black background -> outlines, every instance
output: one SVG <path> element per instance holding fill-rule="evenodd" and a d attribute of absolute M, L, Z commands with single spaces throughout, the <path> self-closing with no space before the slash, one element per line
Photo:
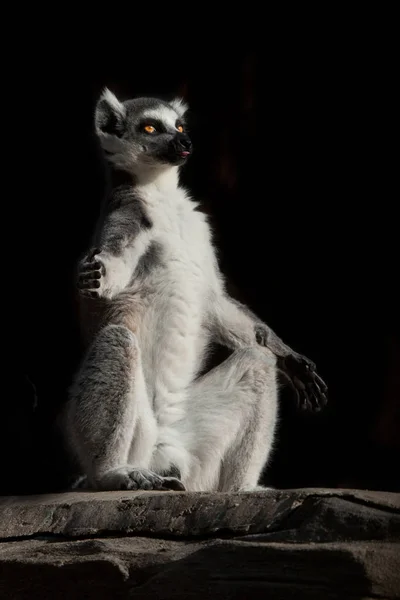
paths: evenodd
<path fill-rule="evenodd" d="M 184 96 L 190 106 L 191 133 L 195 150 L 182 178 L 211 216 L 223 271 L 229 276 L 236 296 L 249 304 L 286 342 L 315 361 L 331 392 L 327 410 L 317 415 L 298 413 L 290 391 L 282 392 L 279 436 L 266 481 L 277 487 L 335 486 L 400 490 L 395 465 L 400 463 L 399 389 L 400 343 L 396 296 L 395 196 L 387 183 L 392 164 L 379 133 L 386 127 L 388 86 L 380 63 L 368 48 L 353 47 L 332 35 L 325 40 L 299 37 L 253 51 L 245 43 L 192 44 L 189 54 L 164 51 L 145 59 L 122 52 L 113 62 L 74 56 L 72 44 L 42 52 L 30 47 L 12 70 L 3 99 L 4 182 L 3 205 L 3 298 L 4 390 L 1 403 L 1 494 L 48 492 L 63 489 L 68 481 L 68 464 L 55 423 L 80 356 L 73 282 L 74 263 L 86 245 L 103 191 L 102 167 L 93 130 L 93 107 L 104 84 L 123 99 L 135 95 Z"/>

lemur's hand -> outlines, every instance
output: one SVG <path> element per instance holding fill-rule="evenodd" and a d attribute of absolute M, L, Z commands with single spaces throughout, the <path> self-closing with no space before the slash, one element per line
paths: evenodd
<path fill-rule="evenodd" d="M 106 271 L 104 263 L 99 256 L 100 252 L 99 249 L 95 248 L 90 252 L 78 266 L 77 285 L 79 292 L 84 296 L 95 298 L 100 298 L 101 296 L 102 281 L 106 275 Z"/>
<path fill-rule="evenodd" d="M 297 395 L 297 400 L 299 408 L 316 412 L 322 409 L 327 403 L 327 386 L 316 370 L 316 365 L 306 357 L 296 353 L 283 357 L 278 357 L 277 366 L 288 380 Z"/>
<path fill-rule="evenodd" d="M 327 386 L 316 370 L 316 365 L 308 358 L 293 351 L 271 332 L 267 327 L 261 325 L 256 327 L 255 331 L 257 343 L 270 349 L 277 357 L 277 366 L 296 393 L 299 408 L 306 410 L 317 411 L 321 410 L 327 403 Z"/>

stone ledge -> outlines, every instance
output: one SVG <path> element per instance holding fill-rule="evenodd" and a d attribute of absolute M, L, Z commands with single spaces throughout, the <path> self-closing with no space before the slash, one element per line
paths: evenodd
<path fill-rule="evenodd" d="M 9 600 L 68 598 L 106 600 L 123 598 L 169 600 L 275 599 L 358 600 L 394 599 L 400 596 L 400 494 L 352 490 L 302 489 L 233 494 L 214 494 L 175 492 L 117 492 L 99 493 L 77 492 L 42 496 L 2 497 L 0 504 L 0 597 Z"/>
<path fill-rule="evenodd" d="M 53 535 L 69 537 L 83 537 L 117 533 L 173 537 L 206 536 L 224 533 L 231 535 L 270 533 L 312 527 L 314 521 L 321 530 L 319 535 L 325 540 L 337 541 L 342 533 L 357 539 L 398 539 L 400 534 L 400 494 L 354 490 L 301 489 L 297 490 L 273 490 L 232 494 L 214 493 L 158 492 L 73 492 L 55 495 L 7 497 L 0 498 L 0 539 Z M 315 526 L 312 535 L 316 535 Z"/>

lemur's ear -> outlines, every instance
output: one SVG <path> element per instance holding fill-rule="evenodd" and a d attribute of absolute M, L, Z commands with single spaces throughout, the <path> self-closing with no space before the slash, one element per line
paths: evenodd
<path fill-rule="evenodd" d="M 104 88 L 97 103 L 95 113 L 95 125 L 97 130 L 106 134 L 111 134 L 119 136 L 122 134 L 125 115 L 125 107 L 118 99 L 108 88 Z"/>
<path fill-rule="evenodd" d="M 183 118 L 188 109 L 189 108 L 187 103 L 181 98 L 175 98 L 169 103 L 176 112 L 180 118 Z"/>

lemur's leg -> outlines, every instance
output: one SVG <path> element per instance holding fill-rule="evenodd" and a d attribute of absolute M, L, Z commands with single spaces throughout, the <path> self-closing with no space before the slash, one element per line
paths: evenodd
<path fill-rule="evenodd" d="M 276 358 L 269 350 L 252 347 L 235 351 L 227 360 L 198 380 L 193 386 L 189 402 L 187 419 L 182 426 L 182 432 L 194 458 L 191 473 L 183 482 L 187 490 L 198 491 L 234 491 L 255 489 L 262 471 L 267 462 L 273 443 L 277 417 L 277 381 Z"/>
<path fill-rule="evenodd" d="M 148 399 L 142 370 L 140 352 L 135 334 L 124 325 L 110 324 L 100 330 L 90 347 L 82 363 L 72 387 L 68 415 L 68 432 L 73 448 L 87 477 L 87 487 L 106 490 L 129 489 L 185 489 L 177 479 L 161 477 L 148 469 L 157 435 L 157 427 Z"/>

